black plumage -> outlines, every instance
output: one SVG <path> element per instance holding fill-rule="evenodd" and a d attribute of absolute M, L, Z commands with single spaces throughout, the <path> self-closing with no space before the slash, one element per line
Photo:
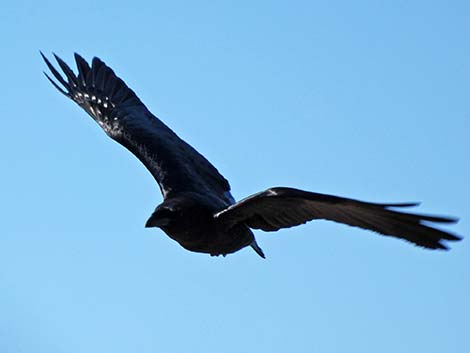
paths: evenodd
<path fill-rule="evenodd" d="M 46 74 L 47 78 L 59 91 L 82 107 L 101 127 L 108 135 L 132 152 L 147 168 L 156 180 L 165 199 L 155 210 L 146 223 L 146 227 L 159 227 L 170 237 L 188 250 L 216 255 L 227 255 L 250 245 L 262 258 L 264 253 L 257 244 L 251 229 L 273 231 L 298 225 L 317 219 L 329 220 L 370 230 L 385 235 L 400 238 L 429 249 L 448 249 L 443 241 L 458 241 L 460 236 L 435 228 L 432 223 L 456 223 L 456 219 L 444 217 L 405 213 L 393 209 L 414 206 L 418 204 L 377 204 L 283 187 L 271 188 L 236 202 L 231 195 L 229 183 L 209 161 L 183 140 L 149 111 L 132 90 L 105 64 L 98 58 L 93 58 L 91 66 L 79 55 L 75 53 L 75 59 L 78 70 L 77 76 L 60 57 L 54 56 L 65 77 L 58 72 L 45 56 L 41 54 L 57 83 Z"/>

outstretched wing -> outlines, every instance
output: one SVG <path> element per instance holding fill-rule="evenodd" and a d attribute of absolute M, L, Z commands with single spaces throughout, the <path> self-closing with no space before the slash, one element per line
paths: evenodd
<path fill-rule="evenodd" d="M 302 224 L 315 219 L 323 219 L 337 222 L 374 231 L 381 234 L 404 239 L 420 246 L 432 249 L 448 249 L 441 241 L 444 240 L 454 241 L 462 239 L 453 234 L 437 229 L 423 223 L 455 223 L 457 219 L 416 214 L 411 214 L 395 211 L 389 208 L 409 207 L 418 205 L 413 203 L 403 204 L 383 204 L 371 203 L 334 196 L 315 193 L 290 188 L 276 187 L 250 196 L 230 206 L 226 209 L 213 216 L 228 228 L 242 222 L 251 228 L 267 231 L 273 231 Z"/>
<path fill-rule="evenodd" d="M 227 181 L 209 161 L 188 144 L 181 139 L 169 128 L 149 111 L 132 90 L 104 63 L 98 58 L 93 58 L 91 68 L 81 56 L 74 54 L 78 70 L 77 76 L 64 61 L 54 55 L 57 62 L 65 75 L 64 79 L 41 52 L 41 54 L 48 67 L 58 83 L 53 80 L 46 74 L 51 83 L 63 94 L 74 101 L 86 111 L 101 127 L 109 136 L 127 148 L 147 167 L 158 183 L 162 193 L 165 198 L 173 193 L 183 191 L 194 191 L 207 194 L 214 194 L 223 199 L 230 205 L 233 201 L 229 191 L 230 187 Z"/>

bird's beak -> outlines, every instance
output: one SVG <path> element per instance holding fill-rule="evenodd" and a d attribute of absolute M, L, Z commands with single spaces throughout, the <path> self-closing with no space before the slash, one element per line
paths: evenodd
<path fill-rule="evenodd" d="M 153 227 L 160 227 L 169 225 L 170 219 L 168 218 L 158 218 L 150 217 L 147 221 L 145 225 L 146 228 Z"/>

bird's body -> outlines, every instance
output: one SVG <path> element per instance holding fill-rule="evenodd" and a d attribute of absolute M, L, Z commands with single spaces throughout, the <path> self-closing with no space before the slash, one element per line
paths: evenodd
<path fill-rule="evenodd" d="M 65 80 L 43 55 L 47 65 L 62 87 L 46 75 L 56 88 L 79 105 L 97 122 L 107 135 L 131 151 L 147 168 L 156 180 L 165 199 L 155 210 L 147 222 L 145 227 L 158 227 L 187 250 L 215 255 L 224 255 L 235 252 L 249 245 L 261 256 L 265 256 L 257 244 L 251 229 L 273 231 L 298 225 L 314 219 L 330 220 L 371 230 L 381 234 L 401 238 L 430 249 L 447 249 L 442 240 L 454 241 L 461 239 L 454 234 L 431 227 L 428 223 L 453 223 L 456 219 L 405 213 L 393 210 L 395 208 L 413 206 L 417 204 L 377 204 L 283 187 L 271 188 L 236 202 L 230 192 L 229 183 L 208 160 L 175 134 L 172 130 L 150 112 L 131 89 L 107 66 L 99 58 L 94 58 L 91 66 L 79 55 L 75 54 L 78 71 L 78 76 L 56 55 L 57 61 L 65 75 Z"/>
<path fill-rule="evenodd" d="M 176 241 L 187 250 L 198 252 L 208 253 L 212 255 L 225 255 L 239 250 L 251 244 L 260 255 L 264 256 L 262 252 L 257 246 L 252 231 L 246 225 L 238 224 L 234 227 L 228 227 L 213 216 L 228 207 L 227 203 L 214 196 L 206 195 L 196 192 L 183 192 L 168 199 L 158 206 L 155 211 L 146 223 L 146 227 L 160 227 L 168 236 Z"/>

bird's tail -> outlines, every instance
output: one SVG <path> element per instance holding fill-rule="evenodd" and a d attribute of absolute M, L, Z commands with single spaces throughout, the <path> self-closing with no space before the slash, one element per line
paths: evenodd
<path fill-rule="evenodd" d="M 253 240 L 250 244 L 250 245 L 257 254 L 264 259 L 265 259 L 265 256 L 263 250 L 260 248 L 255 239 L 253 239 Z"/>

